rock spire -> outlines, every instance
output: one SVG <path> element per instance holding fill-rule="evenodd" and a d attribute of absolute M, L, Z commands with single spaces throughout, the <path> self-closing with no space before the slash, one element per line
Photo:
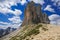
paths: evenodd
<path fill-rule="evenodd" d="M 26 9 L 25 7 L 24 19 L 22 25 L 22 26 L 32 24 L 45 23 L 50 23 L 49 19 L 48 18 L 47 14 L 43 13 L 42 13 L 41 9 L 41 5 L 39 4 L 36 6 L 34 2 L 32 1 L 28 3 Z"/>

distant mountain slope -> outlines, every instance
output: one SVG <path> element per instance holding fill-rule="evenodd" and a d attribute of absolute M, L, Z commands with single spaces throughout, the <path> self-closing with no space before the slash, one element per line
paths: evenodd
<path fill-rule="evenodd" d="M 16 35 L 20 30 L 19 28 L 18 30 L 16 30 L 5 36 L 1 38 L 0 39 L 1 40 L 8 40 L 12 37 Z"/>
<path fill-rule="evenodd" d="M 60 26 L 53 25 L 47 24 L 48 25 L 44 24 L 36 24 L 38 25 L 34 24 L 36 25 L 32 24 L 34 25 L 30 25 L 20 28 L 22 29 L 17 30 L 14 32 L 13 32 L 10 34 L 0 39 L 1 40 L 60 40 L 60 32 L 59 29 L 60 31 Z"/>
<path fill-rule="evenodd" d="M 16 28 L 13 28 L 9 27 L 5 29 L 0 28 L 0 38 L 6 35 L 7 35 L 12 32 L 16 30 Z"/>

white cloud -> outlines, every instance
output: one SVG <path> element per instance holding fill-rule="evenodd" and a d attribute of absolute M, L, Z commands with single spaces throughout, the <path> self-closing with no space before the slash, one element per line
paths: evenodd
<path fill-rule="evenodd" d="M 0 24 L 9 24 L 6 22 L 1 22 L 0 20 Z"/>
<path fill-rule="evenodd" d="M 1 25 L 0 24 L 0 28 L 5 29 L 9 27 L 14 28 L 19 28 L 21 24 L 22 23 L 18 24 L 14 24 L 8 23 L 9 24 Z"/>
<path fill-rule="evenodd" d="M 0 24 L 4 24 L 2 25 L 0 25 L 0 28 L 3 28 L 4 29 L 8 27 L 17 28 L 20 26 L 22 21 L 21 20 L 19 16 L 20 15 L 22 14 L 22 11 L 17 9 L 16 8 L 14 12 L 13 10 L 6 8 L 1 8 L 0 6 L 0 12 L 6 15 L 8 13 L 16 15 L 15 16 L 11 18 L 9 18 L 7 19 L 13 23 L 1 22 L 0 23 Z"/>
<path fill-rule="evenodd" d="M 60 0 L 50 0 L 55 3 L 52 5 L 60 6 Z"/>
<path fill-rule="evenodd" d="M 9 27 L 11 27 L 11 28 L 19 28 L 22 23 L 21 19 L 17 18 L 16 19 L 14 18 L 14 19 L 13 18 L 9 20 L 13 23 L 4 22 L 0 21 L 0 28 L 5 29 Z M 13 20 L 12 19 L 13 19 Z"/>
<path fill-rule="evenodd" d="M 26 0 L 22 0 L 21 3 L 21 5 L 23 5 L 28 2 Z"/>
<path fill-rule="evenodd" d="M 6 13 L 13 13 L 17 15 L 20 13 L 23 13 L 21 11 L 21 10 L 14 9 L 16 10 L 14 11 L 10 9 L 12 5 L 13 6 L 18 4 L 16 3 L 21 3 L 21 5 L 23 5 L 28 2 L 25 0 L 20 1 L 22 0 L 0 0 L 0 12 L 5 14 Z M 17 13 L 18 11 L 19 13 Z"/>
<path fill-rule="evenodd" d="M 0 21 L 0 28 L 6 29 L 7 27 L 18 28 L 19 28 L 22 23 L 22 21 L 20 17 L 21 16 L 15 16 L 17 15 L 13 16 L 12 18 L 9 18 L 7 19 L 12 22 L 7 23 L 9 22 L 4 22 Z"/>
<path fill-rule="evenodd" d="M 23 5 L 28 1 L 24 0 L 20 1 L 22 0 L 1 0 L 3 1 L 0 0 L 0 7 L 4 7 L 2 8 L 8 7 L 9 8 L 14 5 L 17 5 L 17 3 L 21 3 L 21 5 Z"/>
<path fill-rule="evenodd" d="M 52 20 L 56 20 L 60 18 L 60 16 L 56 14 L 54 14 L 48 17 L 50 18 L 48 19 Z"/>
<path fill-rule="evenodd" d="M 14 0 L 3 0 L 5 1 L 0 1 L 0 7 L 4 7 L 2 8 L 8 7 L 9 8 L 13 5 L 18 5 L 16 3 L 18 2 Z"/>
<path fill-rule="evenodd" d="M 5 28 L 10 27 L 9 24 L 11 23 L 5 22 L 0 21 L 0 28 L 7 29 Z"/>
<path fill-rule="evenodd" d="M 0 12 L 4 14 L 11 13 L 15 15 L 18 15 L 22 14 L 22 11 L 17 9 L 14 10 L 16 11 L 11 10 L 11 6 L 16 5 L 18 4 L 16 3 L 21 3 L 21 5 L 24 5 L 26 2 L 26 0 L 21 0 L 23 1 L 19 0 L 0 0 Z"/>
<path fill-rule="evenodd" d="M 10 19 L 11 23 L 9 26 L 15 28 L 19 28 L 22 23 L 22 21 L 20 17 L 18 16 L 13 16 L 12 18 L 8 18 L 9 21 Z"/>
<path fill-rule="evenodd" d="M 33 2 L 38 3 L 42 5 L 45 3 L 44 0 L 28 0 L 31 1 L 35 1 Z"/>
<path fill-rule="evenodd" d="M 51 5 L 47 5 L 45 9 L 43 9 L 51 12 L 55 12 L 53 8 L 51 8 Z"/>
<path fill-rule="evenodd" d="M 8 20 L 13 21 L 11 22 L 15 24 L 16 23 L 21 23 L 22 21 L 19 16 L 15 16 L 11 18 L 8 18 Z"/>
<path fill-rule="evenodd" d="M 20 10 L 15 9 L 15 11 L 13 11 L 13 15 L 14 13 L 17 17 L 17 15 L 21 15 L 22 13 L 22 11 Z"/>
<path fill-rule="evenodd" d="M 49 23 L 54 24 L 60 25 L 60 15 L 54 14 L 53 14 L 49 16 L 49 18 L 51 22 Z"/>
<path fill-rule="evenodd" d="M 7 8 L 1 8 L 0 6 L 0 12 L 4 14 L 10 13 L 16 15 L 21 15 L 22 13 L 22 11 L 20 10 L 15 9 L 15 11 L 12 10 Z"/>

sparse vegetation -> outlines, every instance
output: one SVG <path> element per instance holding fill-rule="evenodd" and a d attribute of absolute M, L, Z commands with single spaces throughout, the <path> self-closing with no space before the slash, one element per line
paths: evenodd
<path fill-rule="evenodd" d="M 36 29 L 40 29 L 38 28 L 42 27 L 41 23 L 40 25 L 38 25 L 37 24 Z"/>
<path fill-rule="evenodd" d="M 34 35 L 32 34 L 36 35 L 40 33 L 39 30 L 34 29 L 32 30 L 26 34 L 28 35 L 26 36 Z"/>
<path fill-rule="evenodd" d="M 41 26 L 42 30 L 47 31 L 45 30 L 49 30 L 41 25 L 43 24 L 37 24 L 39 25 L 34 25 L 30 27 L 32 28 L 34 29 L 28 30 L 27 29 L 29 28 L 29 26 L 23 29 L 22 34 L 24 35 L 18 35 L 20 36 L 15 35 L 17 36 L 11 38 L 10 40 L 22 40 L 26 38 L 27 36 L 36 35 L 40 33 L 39 29 Z M 27 31 L 26 33 L 24 32 L 26 29 Z M 16 38 L 19 37 L 19 39 Z M 25 39 L 28 40 L 30 39 Z M 34 27 L 34 26 L 35 26 L 36 27 Z"/>
<path fill-rule="evenodd" d="M 30 38 L 33 39 L 35 38 Z"/>
<path fill-rule="evenodd" d="M 30 39 L 25 39 L 28 40 Z"/>
<path fill-rule="evenodd" d="M 28 36 L 30 36 L 34 34 L 35 35 L 39 34 L 40 33 L 39 30 L 36 30 L 34 29 L 24 34 L 24 36 L 20 36 L 20 40 L 24 39 Z"/>
<path fill-rule="evenodd" d="M 42 27 L 42 30 L 47 31 L 49 29 Z"/>
<path fill-rule="evenodd" d="M 19 40 L 15 37 L 11 37 L 13 38 L 10 40 Z"/>
<path fill-rule="evenodd" d="M 25 28 L 25 27 L 22 28 L 22 30 L 17 33 L 17 35 L 8 37 L 9 38 L 9 40 L 60 40 L 60 31 L 57 31 L 60 30 L 60 26 L 59 27 L 55 27 L 55 25 L 52 25 L 50 26 L 50 24 L 49 24 L 46 26 L 46 24 L 42 24 L 42 25 L 41 24 L 30 25 Z M 4 39 L 6 38 L 7 39 L 6 37 Z M 59 29 L 57 30 L 57 29 Z M 3 39 L 3 38 L 1 40 Z M 24 30 L 23 30 L 24 29 Z M 54 29 L 54 30 L 53 30 Z M 16 31 L 17 32 L 17 31 Z"/>
<path fill-rule="evenodd" d="M 27 36 L 36 35 L 40 33 L 39 28 L 43 26 L 41 25 L 37 25 L 36 27 L 29 31 L 28 30 L 26 34 L 25 32 L 23 36 L 20 36 L 22 35 L 16 36 L 11 38 L 10 40 L 18 40 L 17 37 L 19 37 L 19 40 L 22 40 L 26 38 Z M 24 30 L 28 29 L 28 27 L 26 28 L 24 28 Z M 28 40 L 30 39 L 25 39 Z M 23 30 L 22 32 L 24 32 Z M 34 27 L 34 26 L 33 25 L 33 27 Z"/>

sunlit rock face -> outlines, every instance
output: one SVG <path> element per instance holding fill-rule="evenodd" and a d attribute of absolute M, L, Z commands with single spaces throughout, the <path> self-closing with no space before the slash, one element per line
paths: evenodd
<path fill-rule="evenodd" d="M 36 5 L 34 5 L 36 4 L 32 1 L 28 3 L 26 8 L 25 9 L 24 18 L 24 22 L 23 20 L 22 26 L 32 24 L 45 23 L 50 23 L 49 19 L 48 18 L 47 14 L 43 14 L 41 10 L 41 5 L 40 4 Z"/>

